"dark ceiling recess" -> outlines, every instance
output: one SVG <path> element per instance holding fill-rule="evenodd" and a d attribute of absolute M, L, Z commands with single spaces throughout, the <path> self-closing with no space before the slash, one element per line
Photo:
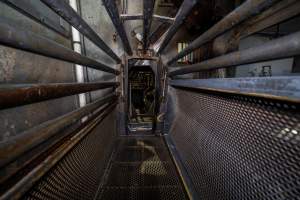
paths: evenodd
<path fill-rule="evenodd" d="M 218 21 L 228 14 L 228 13 L 234 9 L 235 5 L 235 0 L 202 0 L 197 2 L 197 4 L 193 9 L 191 13 L 186 19 L 184 25 L 190 33 L 192 35 L 198 35 L 203 32 L 205 31 Z M 173 0 L 173 2 L 174 6 L 178 9 L 182 3 L 184 1 L 180 0 Z"/>

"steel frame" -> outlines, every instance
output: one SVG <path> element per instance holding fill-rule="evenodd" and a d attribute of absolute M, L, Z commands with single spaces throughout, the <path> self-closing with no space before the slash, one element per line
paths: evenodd
<path fill-rule="evenodd" d="M 257 62 L 290 57 L 300 54 L 300 32 L 299 32 L 274 40 L 272 40 L 260 46 L 238 51 L 198 63 L 192 65 L 184 66 L 177 70 L 175 70 L 169 73 L 170 77 L 177 75 L 187 74 L 190 73 L 204 71 L 214 69 L 222 68 L 240 65 L 253 63 Z"/>
<path fill-rule="evenodd" d="M 148 43 L 149 36 L 152 22 L 153 11 L 154 11 L 155 0 L 143 0 L 143 34 L 143 49 L 145 50 L 147 49 L 149 44 Z"/>
<path fill-rule="evenodd" d="M 128 55 L 132 55 L 132 50 L 130 46 L 127 35 L 119 15 L 118 9 L 115 1 L 107 0 L 102 0 L 103 3 L 114 25 L 122 41 L 123 45 L 124 48 Z"/>
<path fill-rule="evenodd" d="M 188 15 L 196 4 L 197 2 L 197 0 L 184 0 L 184 1 L 179 9 L 179 10 L 175 18 L 175 21 L 167 31 L 166 36 L 164 37 L 162 42 L 159 48 L 157 53 L 159 54 L 162 53 L 168 44 L 180 27 Z"/>
<path fill-rule="evenodd" d="M 35 6 L 35 4 L 30 1 L 9 0 L 2 0 L 3 2 L 22 13 L 41 24 L 45 25 L 45 26 L 54 31 L 67 38 L 70 38 L 70 30 L 65 29 L 59 22 L 59 20 L 55 21 L 53 20 L 43 13 L 44 10 L 42 10 Z M 53 11 L 49 9 L 50 13 L 51 12 Z M 39 3 L 41 2 L 37 1 L 35 2 Z M 59 16 L 56 17 L 59 18 Z"/>
<path fill-rule="evenodd" d="M 54 119 L 41 124 L 27 131 L 26 131 L 19 135 L 11 138 L 7 141 L 1 142 L 0 149 L 0 167 L 2 167 L 15 159 L 24 153 L 35 147 L 48 139 L 56 134 L 61 130 L 71 124 L 96 110 L 98 108 L 112 101 L 117 100 L 118 96 L 114 94 L 111 94 L 97 100 L 96 101 L 76 110 Z"/>
<path fill-rule="evenodd" d="M 22 30 L 0 20 L 0 43 L 4 45 L 27 51 L 46 56 L 69 62 L 74 63 L 110 73 L 116 74 L 120 73 L 118 71 L 102 63 L 82 55 L 76 52 L 45 37 L 39 35 L 27 30 Z"/>
<path fill-rule="evenodd" d="M 55 12 L 64 19 L 71 25 L 76 28 L 79 32 L 86 36 L 89 39 L 96 45 L 106 53 L 118 63 L 122 62 L 121 61 L 121 60 L 112 50 L 97 34 L 82 18 L 78 15 L 66 1 L 58 0 L 40 0 L 44 3 Z"/>
<path fill-rule="evenodd" d="M 191 43 L 182 51 L 175 56 L 168 60 L 167 64 L 170 65 L 179 59 L 187 55 L 196 49 L 200 47 L 218 36 L 228 30 L 245 20 L 258 13 L 263 11 L 278 2 L 280 1 L 278 0 L 247 0 L 247 1 L 233 11 L 216 24 L 214 26 L 204 33 L 197 38 Z"/>

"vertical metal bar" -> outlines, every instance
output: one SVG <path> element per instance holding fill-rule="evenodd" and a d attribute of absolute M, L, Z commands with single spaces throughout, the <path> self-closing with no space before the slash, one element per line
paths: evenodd
<path fill-rule="evenodd" d="M 60 0 L 40 0 L 44 3 L 50 8 L 74 27 L 81 33 L 91 40 L 91 41 L 106 53 L 118 63 L 122 62 L 121 61 L 121 60 L 112 50 L 97 34 L 70 6 L 66 1 Z"/>
<path fill-rule="evenodd" d="M 72 34 L 73 50 L 78 53 L 81 54 L 82 54 L 81 50 L 82 48 L 81 43 L 81 39 L 79 31 L 72 27 Z M 75 65 L 75 70 L 76 78 L 77 82 L 81 83 L 85 82 L 84 78 L 84 74 L 83 69 L 84 71 L 84 66 L 76 64 Z M 79 106 L 80 107 L 82 107 L 86 105 L 86 93 L 80 93 L 82 94 L 78 94 Z M 70 6 L 75 10 L 73 11 L 78 12 L 77 0 L 69 0 Z"/>
<path fill-rule="evenodd" d="M 129 43 L 127 35 L 119 15 L 118 9 L 115 1 L 113 0 L 102 0 L 103 3 L 114 25 L 121 39 L 125 50 L 128 55 L 132 55 L 132 50 Z"/>
<path fill-rule="evenodd" d="M 280 0 L 247 0 L 247 1 L 233 11 L 225 17 L 215 25 L 196 39 L 187 47 L 182 51 L 168 61 L 167 64 L 170 65 L 179 59 L 187 55 L 196 49 L 215 38 L 219 35 L 230 29 L 241 22 L 252 16 L 257 14 L 273 5 L 275 3 L 279 1 Z"/>
<path fill-rule="evenodd" d="M 188 15 L 191 11 L 194 6 L 197 2 L 197 0 L 184 0 L 175 18 L 175 22 L 172 25 L 168 30 L 167 33 L 160 46 L 157 53 L 159 54 L 162 53 L 165 48 L 178 30 L 184 21 L 184 20 Z"/>
<path fill-rule="evenodd" d="M 143 18 L 144 22 L 143 27 L 143 48 L 144 50 L 147 49 L 148 45 L 148 37 L 150 32 L 152 20 L 153 12 L 154 10 L 155 0 L 144 0 L 143 3 Z"/>

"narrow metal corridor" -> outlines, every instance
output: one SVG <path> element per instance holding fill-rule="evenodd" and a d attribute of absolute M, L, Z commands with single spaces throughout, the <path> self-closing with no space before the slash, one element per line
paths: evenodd
<path fill-rule="evenodd" d="M 182 200 L 187 199 L 179 177 L 175 167 L 167 149 L 163 141 L 160 137 L 132 137 L 122 137 L 116 142 L 113 154 L 110 160 L 100 187 L 97 199 L 101 200 L 112 199 L 110 200 L 128 199 L 132 200 L 136 199 L 147 200 L 159 199 L 164 200 Z"/>
<path fill-rule="evenodd" d="M 252 200 L 300 200 L 300 0 L 0 0 L 0 200 Z"/>

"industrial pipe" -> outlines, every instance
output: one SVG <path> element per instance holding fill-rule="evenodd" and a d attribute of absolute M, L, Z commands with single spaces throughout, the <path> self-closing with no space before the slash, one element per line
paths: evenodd
<path fill-rule="evenodd" d="M 68 83 L 46 84 L 4 84 L 0 85 L 0 110 L 12 107 L 38 102 L 56 98 L 58 98 L 78 94 L 101 89 L 120 86 L 118 82 L 95 82 L 93 83 Z"/>
<path fill-rule="evenodd" d="M 121 61 L 121 60 L 112 50 L 97 34 L 70 6 L 66 1 L 58 0 L 40 0 L 44 3 L 50 8 L 74 27 L 81 33 L 87 37 L 89 39 L 96 45 L 106 53 L 118 63 L 122 62 Z"/>
<path fill-rule="evenodd" d="M 82 54 L 82 50 L 81 39 L 79 31 L 76 28 L 72 27 L 71 26 L 72 38 L 73 50 L 76 52 L 80 54 Z M 79 83 L 83 83 L 85 82 L 84 73 L 84 67 L 81 65 L 75 64 L 75 69 L 76 81 Z M 85 106 L 87 102 L 86 95 L 85 93 L 80 93 L 82 94 L 78 94 L 78 97 L 79 107 L 83 107 Z M 69 1 L 70 6 L 75 10 L 73 11 L 78 12 L 78 9 L 77 0 L 69 0 Z"/>
<path fill-rule="evenodd" d="M 221 68 L 234 66 L 259 62 L 290 57 L 300 54 L 300 32 L 298 32 L 293 34 L 276 39 L 259 46 L 235 52 L 218 57 L 205 61 L 191 65 L 185 66 L 184 65 L 181 69 L 170 72 L 169 74 L 170 78 L 172 76 L 179 75 L 208 70 Z"/>
<path fill-rule="evenodd" d="M 150 32 L 152 21 L 153 12 L 155 3 L 155 0 L 143 0 L 143 17 L 144 15 L 143 22 L 143 49 L 146 50 L 148 46 L 148 37 Z"/>
<path fill-rule="evenodd" d="M 203 45 L 212 40 L 221 34 L 230 29 L 241 22 L 250 17 L 257 14 L 273 5 L 275 3 L 279 1 L 280 0 L 247 0 L 247 1 L 233 11 L 207 31 L 197 38 L 184 49 L 174 57 L 170 59 L 166 64 L 170 65 L 179 59 L 187 55 L 193 51 L 199 48 Z"/>
<path fill-rule="evenodd" d="M 169 24 L 165 22 L 166 23 L 162 23 L 158 26 L 157 27 L 151 34 L 149 37 L 149 41 L 152 45 L 153 43 L 153 48 L 155 49 L 156 44 L 155 44 L 158 40 L 159 42 L 160 37 L 165 33 L 170 26 L 170 24 Z"/>
<path fill-rule="evenodd" d="M 143 14 L 121 14 L 120 17 L 122 20 L 142 20 L 143 18 Z"/>
<path fill-rule="evenodd" d="M 47 121 L 29 130 L 10 138 L 9 140 L 0 142 L 0 167 L 4 166 L 15 159 L 22 154 L 45 141 L 69 125 L 79 120 L 83 117 L 94 111 L 101 106 L 109 102 L 116 100 L 117 98 L 116 94 L 112 94 L 104 97 L 96 101 L 76 110 L 61 116 L 52 120 Z"/>
<path fill-rule="evenodd" d="M 154 14 L 152 17 L 153 17 L 153 20 L 159 21 L 159 22 L 172 24 L 175 20 L 175 18 L 165 16 L 157 15 Z M 143 14 L 121 14 L 120 17 L 121 19 L 126 21 L 127 20 L 143 20 Z"/>
<path fill-rule="evenodd" d="M 86 126 L 80 130 L 74 136 L 67 140 L 49 155 L 31 171 L 28 173 L 19 181 L 2 195 L 0 197 L 1 200 L 6 200 L 19 199 L 44 175 L 70 151 L 75 146 L 83 139 L 104 119 L 115 109 L 116 103 L 111 103 L 111 104 L 102 108 L 93 115 L 91 120 L 86 121 L 88 122 Z"/>
<path fill-rule="evenodd" d="M 115 74 L 119 74 L 118 71 L 104 64 L 77 53 L 72 50 L 65 47 L 47 38 L 34 33 L 30 31 L 20 29 L 5 23 L 0 19 L 0 43 L 4 45 L 28 51 L 49 57 L 55 58 L 61 60 L 86 66 L 99 70 L 105 71 L 106 72 Z"/>
<path fill-rule="evenodd" d="M 0 184 L 4 185 L 6 181 L 10 182 L 11 178 L 17 173 L 23 170 L 24 169 L 25 171 L 27 167 L 30 166 L 34 165 L 35 161 L 41 157 L 44 157 L 46 152 L 51 148 L 53 149 L 56 146 L 61 143 L 62 140 L 67 140 L 75 134 L 82 129 L 83 129 L 92 121 L 96 118 L 103 114 L 103 112 L 113 104 L 116 106 L 117 102 L 112 102 L 106 104 L 93 112 L 93 113 L 89 114 L 86 120 L 82 121 L 81 119 L 82 123 L 71 127 L 59 132 L 60 133 L 54 136 L 56 137 L 51 138 L 46 142 L 36 148 L 30 150 L 30 152 L 23 154 L 18 158 L 2 168 L 1 169 L 1 170 L 6 172 L 0 176 Z M 2 200 L 1 198 L 0 196 L 0 200 Z M 14 177 L 13 180 L 15 180 Z M 22 177 L 17 177 L 20 178 Z"/>
<path fill-rule="evenodd" d="M 184 1 L 178 11 L 175 18 L 175 21 L 168 30 L 165 37 L 164 37 L 162 42 L 157 52 L 157 54 L 158 54 L 162 53 L 171 40 L 178 30 L 184 21 L 185 19 L 190 13 L 192 9 L 195 5 L 197 2 L 197 0 L 184 0 Z"/>
<path fill-rule="evenodd" d="M 154 14 L 152 17 L 154 18 L 152 19 L 163 23 L 167 23 L 171 24 L 174 23 L 175 19 L 175 18 L 165 16 L 157 15 Z"/>

